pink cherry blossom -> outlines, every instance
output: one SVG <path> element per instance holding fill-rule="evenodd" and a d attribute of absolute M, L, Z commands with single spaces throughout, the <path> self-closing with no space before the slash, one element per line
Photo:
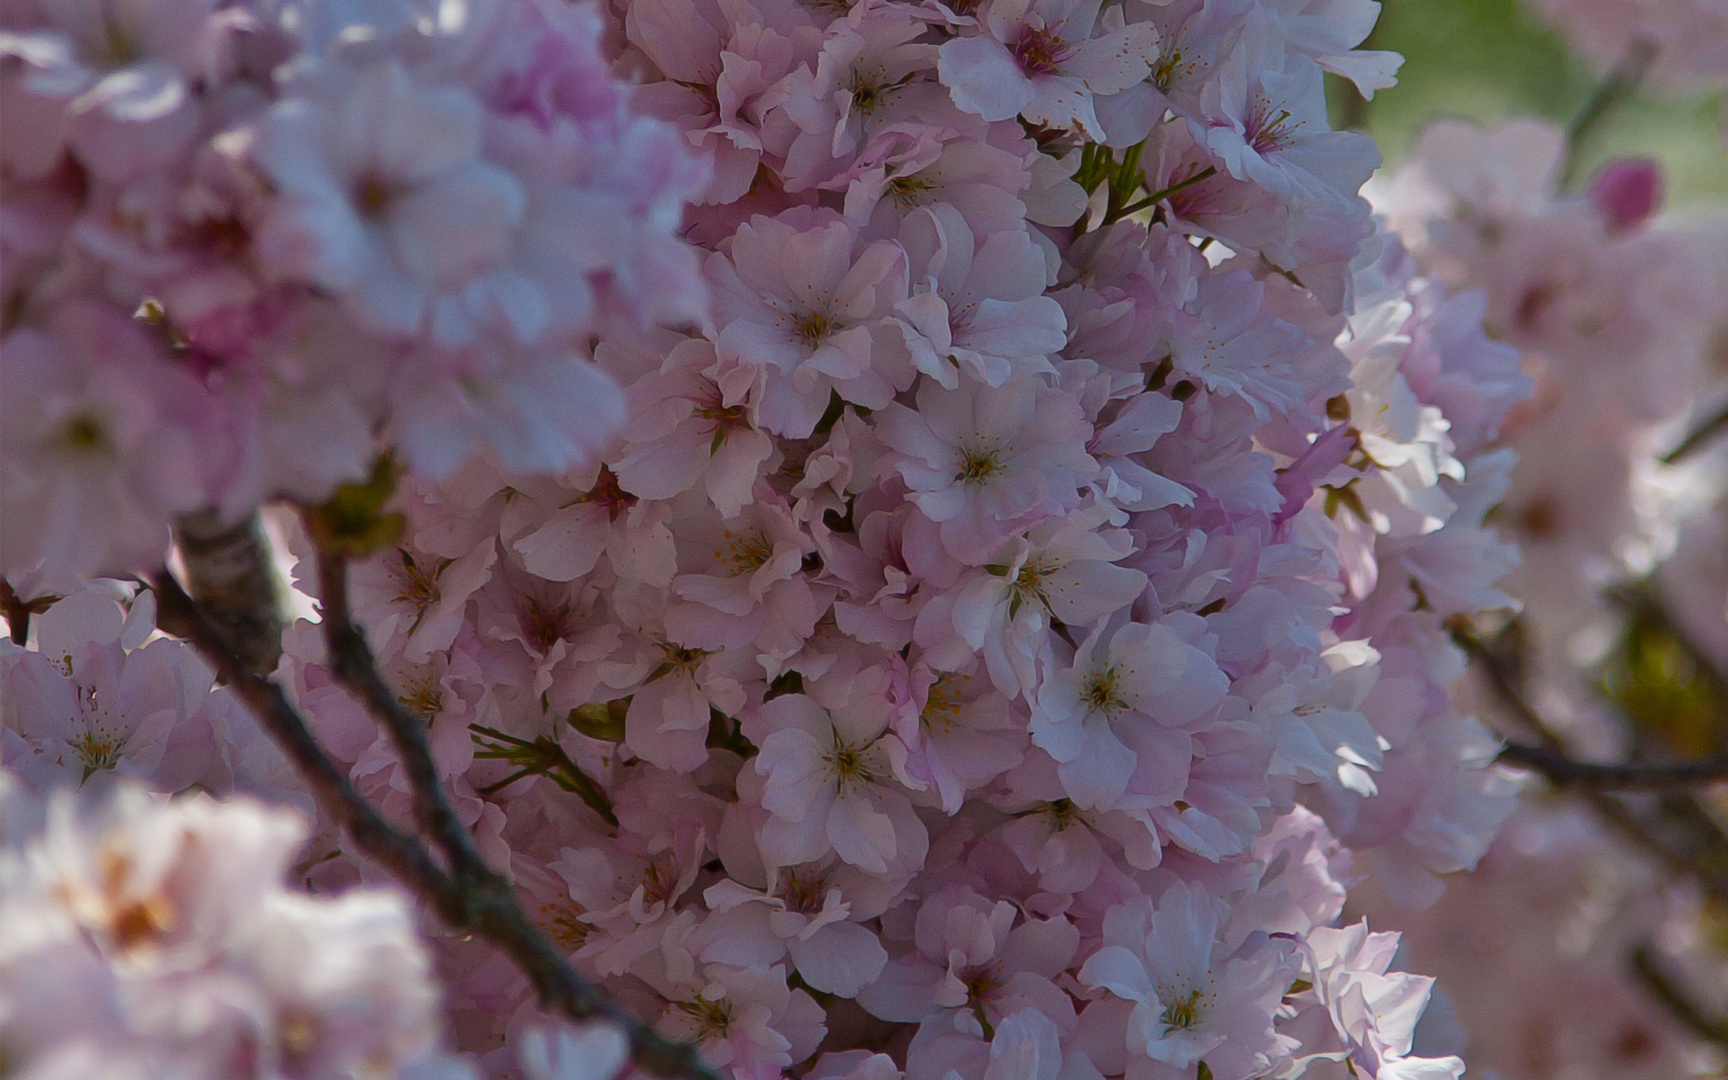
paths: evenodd
<path fill-rule="evenodd" d="M 941 524 L 942 543 L 959 559 L 975 559 L 1007 537 L 1014 530 L 1078 505 L 1078 489 L 1097 468 L 1083 448 L 1090 429 L 1070 398 L 1030 380 L 1015 380 L 997 389 L 966 382 L 949 391 L 927 382 L 918 392 L 918 412 L 894 403 L 884 410 L 877 426 L 879 436 L 896 454 L 889 459 L 913 492 L 912 498 L 926 517 Z"/>
<path fill-rule="evenodd" d="M 1093 108 L 1093 95 L 1107 95 L 1130 87 L 1147 77 L 1158 54 L 1158 31 L 1147 23 L 1124 25 L 1107 15 L 1100 21 L 1100 5 L 1088 0 L 996 0 L 985 10 L 981 22 L 988 34 L 960 37 L 942 46 L 941 73 L 960 108 L 994 121 L 1021 115 L 1028 120 L 1061 128 L 1076 126 L 1094 139 L 1103 135 Z"/>

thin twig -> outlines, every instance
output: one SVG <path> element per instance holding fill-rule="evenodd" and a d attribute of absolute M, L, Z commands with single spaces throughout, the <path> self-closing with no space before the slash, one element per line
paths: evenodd
<path fill-rule="evenodd" d="M 1567 127 L 1565 134 L 1565 151 L 1558 177 L 1559 190 L 1568 189 L 1574 181 L 1582 160 L 1582 152 L 1604 119 L 1634 93 L 1648 71 L 1658 52 L 1656 44 L 1645 37 L 1637 37 L 1629 45 L 1626 52 L 1602 81 L 1597 86 Z"/>
<path fill-rule="evenodd" d="M 1694 453 L 1721 435 L 1728 434 L 1728 403 L 1722 408 L 1689 431 L 1676 446 L 1660 459 L 1663 464 L 1673 465 Z"/>
<path fill-rule="evenodd" d="M 331 670 L 337 680 L 386 727 L 406 772 L 419 824 L 441 850 L 457 880 L 468 887 L 489 890 L 503 883 L 484 861 L 444 793 L 431 750 L 425 721 L 407 710 L 381 676 L 364 635 L 351 618 L 348 601 L 347 560 L 327 549 L 319 551 L 319 603 Z"/>
<path fill-rule="evenodd" d="M 1654 790 L 1716 782 L 1728 778 L 1728 756 L 1721 755 L 1690 762 L 1642 762 L 1610 763 L 1579 761 L 1564 752 L 1563 745 L 1554 728 L 1522 695 L 1501 661 L 1485 643 L 1459 628 L 1453 630 L 1452 640 L 1474 660 L 1498 698 L 1541 740 L 1541 747 L 1508 741 L 1497 756 L 1500 762 L 1537 772 L 1554 785 L 1587 787 L 1599 790 Z"/>
<path fill-rule="evenodd" d="M 1497 757 L 1500 762 L 1537 772 L 1556 786 L 1584 786 L 1604 790 L 1658 790 L 1719 782 L 1728 779 L 1728 756 L 1719 756 L 1688 762 L 1649 762 L 1613 763 L 1580 761 L 1557 751 L 1508 742 Z"/>
<path fill-rule="evenodd" d="M 1218 170 L 1214 164 L 1188 177 L 1120 209 L 1118 217 L 1125 217 L 1150 207 L 1190 187 L 1200 183 L 1217 174 Z"/>
<path fill-rule="evenodd" d="M 1663 969 L 1647 942 L 1633 948 L 1629 960 L 1633 970 L 1647 991 L 1690 1031 L 1701 1038 L 1721 1047 L 1728 1048 L 1728 1020 L 1713 1020 L 1703 1010 Z"/>
<path fill-rule="evenodd" d="M 1559 736 L 1545 718 L 1526 700 L 1502 659 L 1483 641 L 1461 628 L 1453 628 L 1450 639 L 1471 659 L 1486 678 L 1498 699 L 1529 729 L 1537 736 L 1543 748 L 1557 752 L 1562 746 Z"/>
<path fill-rule="evenodd" d="M 1720 835 L 1701 835 L 1697 821 L 1677 821 L 1666 806 L 1659 807 L 1671 833 L 1676 826 L 1689 833 L 1689 838 L 1706 850 L 1680 845 L 1652 830 L 1651 824 L 1624 802 L 1610 793 L 1616 785 L 1582 782 L 1555 786 L 1569 788 L 1585 801 L 1605 823 L 1616 829 L 1632 844 L 1659 859 L 1676 872 L 1693 877 L 1711 895 L 1728 903 L 1728 876 L 1719 857 Z M 1525 699 L 1491 646 L 1458 627 L 1453 629 L 1453 640 L 1476 662 L 1498 699 L 1536 733 L 1543 745 L 1539 748 L 1511 744 L 1518 748 L 1502 756 L 1502 760 L 1523 755 L 1551 755 L 1565 761 L 1568 767 L 1587 766 L 1564 755 L 1562 741 L 1550 723 Z M 1677 795 L 1696 801 L 1691 792 L 1666 790 L 1661 798 Z M 1536 768 L 1534 762 L 1523 767 Z"/>
<path fill-rule="evenodd" d="M 577 974 L 554 945 L 526 917 L 507 882 L 479 860 L 480 873 L 468 867 L 472 880 L 458 880 L 438 865 L 422 842 L 392 827 L 350 784 L 347 777 L 317 742 L 306 723 L 275 681 L 247 667 L 234 645 L 165 568 L 152 575 L 161 627 L 191 642 L 251 709 L 267 732 L 290 759 L 320 805 L 350 833 L 360 851 L 380 862 L 405 886 L 428 901 L 448 927 L 478 934 L 508 954 L 534 987 L 543 1006 L 578 1021 L 605 1020 L 625 1030 L 635 1065 L 663 1077 L 720 1080 L 720 1076 L 701 1061 L 694 1047 L 666 1039 Z M 371 674 L 379 687 L 384 685 L 373 666 Z"/>
<path fill-rule="evenodd" d="M 452 925 L 462 925 L 469 917 L 458 901 L 460 896 L 448 874 L 432 859 L 419 840 L 393 827 L 353 787 L 346 775 L 326 753 L 277 683 L 247 667 L 217 624 L 205 613 L 165 568 L 151 575 L 160 628 L 190 642 L 243 701 L 294 766 L 320 807 L 351 835 L 360 850 L 378 862 L 412 890 L 432 901 L 441 918 Z"/>

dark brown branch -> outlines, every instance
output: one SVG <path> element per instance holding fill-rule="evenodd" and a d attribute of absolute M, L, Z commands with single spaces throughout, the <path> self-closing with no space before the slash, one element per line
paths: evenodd
<path fill-rule="evenodd" d="M 635 1065 L 660 1076 L 720 1080 L 690 1046 L 665 1039 L 580 976 L 519 908 L 509 884 L 479 861 L 479 872 L 469 866 L 473 880 L 458 880 L 437 863 L 421 841 L 394 828 L 352 787 L 346 775 L 325 752 L 277 683 L 247 666 L 226 634 L 164 568 L 152 575 L 161 628 L 187 640 L 214 666 L 225 683 L 234 689 L 295 767 L 322 809 L 333 815 L 363 853 L 379 862 L 400 882 L 428 902 L 446 925 L 482 936 L 509 954 L 533 985 L 544 1007 L 576 1020 L 601 1020 L 615 1024 L 627 1032 Z M 373 666 L 370 676 L 384 686 Z"/>
<path fill-rule="evenodd" d="M 616 1004 L 606 993 L 577 975 L 554 944 L 525 916 L 508 881 L 486 864 L 446 797 L 435 767 L 424 721 L 404 707 L 383 678 L 360 628 L 353 622 L 348 605 L 346 559 L 326 549 L 320 552 L 320 603 L 332 671 L 340 682 L 386 727 L 407 772 L 419 821 L 449 862 L 470 914 L 461 926 L 486 938 L 509 954 L 534 985 L 543 1005 L 579 1020 L 607 1020 L 624 1029 L 630 1041 L 633 1062 L 661 1076 L 717 1080 L 691 1046 L 666 1039 Z"/>
<path fill-rule="evenodd" d="M 1546 719 L 1525 699 L 1517 681 L 1502 658 L 1487 643 L 1471 634 L 1461 627 L 1455 627 L 1451 633 L 1451 639 L 1475 663 L 1478 670 L 1484 675 L 1496 697 L 1509 709 L 1518 720 L 1534 734 L 1545 749 L 1558 751 L 1563 743 Z"/>
<path fill-rule="evenodd" d="M 250 671 L 273 672 L 282 653 L 281 640 L 284 620 L 268 548 L 263 539 L 261 519 L 255 512 L 236 524 L 224 524 L 213 509 L 183 516 L 175 523 L 174 536 L 187 572 L 186 589 L 210 620 L 222 629 L 224 637 Z"/>
<path fill-rule="evenodd" d="M 1587 787 L 1597 790 L 1656 790 L 1712 783 L 1728 779 L 1728 754 L 1689 762 L 1643 762 L 1611 763 L 1580 761 L 1566 754 L 1552 725 L 1523 696 L 1499 657 L 1482 641 L 1460 629 L 1453 630 L 1453 641 L 1473 659 L 1499 700 L 1541 740 L 1540 747 L 1508 741 L 1498 756 L 1499 762 L 1536 772 L 1557 786 Z"/>
<path fill-rule="evenodd" d="M 325 752 L 277 683 L 247 667 L 220 627 L 205 613 L 165 568 L 151 575 L 161 629 L 189 641 L 216 669 L 222 680 L 243 700 L 271 738 L 287 756 L 321 808 L 351 835 L 360 850 L 387 868 L 402 883 L 433 902 L 441 918 L 453 925 L 462 925 L 468 913 L 451 900 L 459 896 L 450 877 L 430 857 L 421 842 L 391 826 L 352 786 L 347 776 Z"/>
<path fill-rule="evenodd" d="M 342 556 L 326 551 L 319 551 L 319 601 L 331 672 L 386 728 L 407 773 L 418 822 L 442 852 L 457 880 L 469 888 L 491 889 L 502 884 L 475 849 L 471 838 L 444 794 L 429 745 L 425 720 L 409 712 L 384 680 L 361 630 L 352 622 L 347 597 L 347 563 Z"/>
<path fill-rule="evenodd" d="M 1648 819 L 1612 793 L 1609 785 L 1575 783 L 1564 785 L 1581 797 L 1604 822 L 1617 831 L 1631 844 L 1658 859 L 1675 872 L 1693 877 L 1711 895 L 1728 903 L 1728 866 L 1724 866 L 1720 830 L 1699 828 L 1703 823 L 1691 812 L 1677 818 L 1668 802 L 1676 798 L 1685 800 L 1697 811 L 1695 794 L 1682 790 L 1666 790 L 1661 793 L 1656 809 L 1666 829 L 1659 832 Z M 1529 726 L 1542 743 L 1542 748 L 1519 746 L 1512 754 L 1552 755 L 1575 765 L 1563 752 L 1563 744 L 1554 728 L 1523 696 L 1501 658 L 1489 644 L 1469 634 L 1464 627 L 1453 628 L 1453 641 L 1474 660 L 1500 702 Z M 1679 832 L 1684 836 L 1665 835 Z"/>
<path fill-rule="evenodd" d="M 1580 761 L 1557 751 L 1508 742 L 1497 757 L 1500 762 L 1536 772 L 1558 786 L 1581 786 L 1604 790 L 1657 790 L 1711 783 L 1728 780 L 1728 755 L 1688 762 L 1656 762 L 1610 763 Z"/>
<path fill-rule="evenodd" d="M 1706 1015 L 1704 1011 L 1667 973 L 1658 962 L 1648 943 L 1637 945 L 1632 951 L 1630 961 L 1632 969 L 1645 989 L 1676 1019 L 1693 1034 L 1720 1047 L 1728 1048 L 1728 1020 L 1715 1020 Z"/>
<path fill-rule="evenodd" d="M 23 647 L 27 642 L 32 616 L 44 612 L 62 597 L 52 594 L 27 601 L 19 597 L 9 582 L 0 578 L 0 618 L 6 619 L 11 643 Z"/>

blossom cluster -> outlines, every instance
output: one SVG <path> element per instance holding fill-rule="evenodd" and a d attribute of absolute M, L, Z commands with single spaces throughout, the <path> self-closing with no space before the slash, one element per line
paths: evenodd
<path fill-rule="evenodd" d="M 1706 445 L 1672 463 L 1662 459 L 1726 402 L 1720 351 L 1728 318 L 1728 222 L 1701 213 L 1692 220 L 1661 218 L 1661 170 L 1646 158 L 1615 161 L 1602 170 L 1585 194 L 1565 195 L 1555 191 L 1565 145 L 1561 132 L 1546 123 L 1520 120 L 1490 132 L 1448 122 L 1427 131 L 1411 164 L 1374 189 L 1374 198 L 1424 270 L 1455 288 L 1483 290 L 1483 324 L 1521 351 L 1537 389 L 1506 427 L 1503 440 L 1520 454 L 1496 522 L 1527 556 L 1503 584 L 1520 600 L 1532 673 L 1557 715 L 1577 718 L 1575 736 L 1592 755 L 1616 754 L 1614 723 L 1592 700 L 1577 660 L 1599 658 L 1626 621 L 1606 590 L 1649 574 L 1662 601 L 1709 655 L 1728 661 L 1723 595 L 1728 589 L 1720 447 Z"/>
<path fill-rule="evenodd" d="M 620 392 L 585 361 L 592 334 L 610 322 L 685 321 L 702 310 L 697 260 L 676 234 L 683 199 L 702 188 L 706 171 L 670 127 L 636 113 L 600 53 L 603 24 L 593 10 L 515 0 L 446 6 L 363 5 L 364 21 L 330 4 L 27 1 L 7 4 L 0 22 L 0 104 L 7 116 L 0 303 L 4 308 L 0 570 L 68 575 L 125 572 L 161 559 L 173 518 L 209 507 L 236 521 L 268 499 L 323 500 L 339 482 L 360 480 L 387 445 L 419 476 L 442 477 L 482 445 L 514 469 L 555 472 L 587 459 L 624 419 Z"/>
<path fill-rule="evenodd" d="M 1491 131 L 1448 122 L 1426 132 L 1410 164 L 1371 187 L 1372 198 L 1424 269 L 1453 288 L 1482 288 L 1485 326 L 1521 351 L 1537 390 L 1505 423 L 1501 438 L 1520 454 L 1494 522 L 1526 555 L 1502 583 L 1522 610 L 1500 643 L 1523 698 L 1578 757 L 1597 760 L 1694 759 L 1719 751 L 1728 682 L 1728 447 L 1709 436 L 1728 404 L 1722 345 L 1728 338 L 1728 223 L 1714 206 L 1665 210 L 1662 170 L 1650 159 L 1612 160 L 1576 193 L 1560 190 L 1566 140 L 1551 125 L 1519 120 Z M 1589 826 L 1577 808 L 1534 805 L 1520 811 L 1475 881 L 1413 924 L 1414 935 L 1474 942 L 1455 954 L 1459 1010 L 1482 1052 L 1478 1061 L 1545 1075 L 1674 1077 L 1719 1075 L 1721 1053 L 1666 1016 L 1627 966 L 1634 953 L 1661 967 L 1706 1016 L 1728 1011 L 1724 957 L 1700 880 L 1650 857 L 1685 834 L 1687 815 L 1720 815 L 1725 805 L 1719 785 L 1712 791 L 1621 802 L 1643 845 Z M 1518 979 L 1498 979 L 1493 987 L 1468 975 L 1483 954 L 1510 955 L 1526 984 L 1587 986 L 1561 1006 L 1521 992 Z M 1483 924 L 1500 926 L 1499 940 L 1479 935 Z"/>
<path fill-rule="evenodd" d="M 66 789 L 44 802 L 0 772 L 0 915 L 8 929 L 0 949 L 0 1037 L 9 1074 L 34 1078 L 149 1077 L 226 1080 L 242 1076 L 447 1076 L 438 1044 L 437 991 L 407 903 L 394 891 L 352 890 L 337 898 L 317 898 L 283 887 L 305 826 L 292 812 L 241 800 L 219 803 L 202 795 L 169 802 L 126 786 L 105 799 L 76 801 Z"/>
<path fill-rule="evenodd" d="M 634 0 L 611 10 L 499 3 L 77 6 L 8 4 L 0 93 L 30 123 L 6 141 L 7 381 L 4 574 L 34 618 L 34 646 L 0 644 L 7 765 L 43 789 L 125 773 L 158 790 L 245 791 L 317 812 L 259 730 L 186 647 L 153 637 L 151 594 L 62 584 L 70 572 L 152 570 L 176 514 L 324 497 L 392 450 L 401 533 L 354 566 L 348 599 L 403 706 L 420 717 L 459 817 L 582 974 L 735 1080 L 946 1080 L 1460 1076 L 1464 1063 L 1417 1026 L 1432 980 L 1393 968 L 1397 936 L 1341 923 L 1346 887 L 1368 870 L 1405 903 L 1431 903 L 1445 873 L 1472 867 L 1515 801 L 1494 737 L 1447 698 L 1464 660 L 1447 635 L 1455 618 L 1511 603 L 1495 582 L 1519 560 L 1485 522 L 1514 462 L 1493 440 L 1528 383 L 1514 350 L 1483 335 L 1484 298 L 1419 268 L 1358 192 L 1380 160 L 1369 139 L 1327 127 L 1322 73 L 1387 87 L 1398 58 L 1358 49 L 1379 11 L 1369 0 L 983 1 Z M 526 979 L 477 940 L 434 938 L 452 1042 L 485 1074 L 596 1075 L 581 1053 L 545 1036 Z M 334 679 L 316 626 L 290 627 L 277 677 L 360 793 L 407 820 L 410 783 L 389 739 Z M 302 874 L 309 888 L 333 893 L 373 873 L 321 817 Z M 288 523 L 300 588 L 317 595 L 315 538 Z"/>

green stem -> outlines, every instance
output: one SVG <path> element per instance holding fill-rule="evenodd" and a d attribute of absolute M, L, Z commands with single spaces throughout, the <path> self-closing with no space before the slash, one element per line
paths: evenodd
<path fill-rule="evenodd" d="M 479 738 L 491 740 L 490 744 L 482 742 L 476 753 L 476 758 L 507 761 L 519 770 L 477 792 L 483 795 L 490 795 L 529 775 L 543 775 L 565 791 L 576 795 L 612 827 L 618 825 L 611 801 L 606 792 L 574 762 L 555 740 L 545 736 L 529 741 L 480 724 L 470 724 L 469 729 Z"/>
<path fill-rule="evenodd" d="M 1558 189 L 1564 192 L 1573 185 L 1582 162 L 1582 154 L 1606 118 L 1633 95 L 1647 73 L 1658 52 L 1656 44 L 1648 39 L 1640 37 L 1633 40 L 1622 57 L 1592 93 L 1567 127 L 1565 134 L 1565 150 L 1558 176 Z"/>
<path fill-rule="evenodd" d="M 1115 218 L 1106 215 L 1105 225 L 1151 207 L 1164 200 L 1217 174 L 1218 170 L 1216 166 L 1209 167 L 1185 179 L 1158 191 L 1136 202 L 1120 208 Z"/>

